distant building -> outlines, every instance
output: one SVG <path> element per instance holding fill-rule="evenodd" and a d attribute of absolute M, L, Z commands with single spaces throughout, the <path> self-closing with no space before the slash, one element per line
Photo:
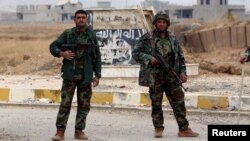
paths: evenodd
<path fill-rule="evenodd" d="M 142 4 L 144 8 L 148 7 L 150 4 L 155 7 L 156 12 L 160 10 L 164 10 L 169 13 L 169 15 L 172 20 L 173 21 L 178 22 L 189 19 L 195 19 L 207 22 L 210 21 L 223 20 L 221 19 L 232 20 L 243 20 L 246 18 L 245 7 L 244 5 L 228 5 L 228 0 L 197 0 L 197 4 L 192 6 L 187 6 L 173 5 L 167 4 L 163 5 L 161 1 L 157 0 L 145 0 Z"/>
<path fill-rule="evenodd" d="M 17 20 L 21 22 L 27 23 L 32 22 L 68 22 L 73 20 L 75 11 L 83 8 L 83 4 L 78 0 L 58 0 L 57 4 L 53 7 L 50 5 L 18 5 L 16 9 L 17 13 Z M 97 2 L 97 7 L 92 7 L 97 9 L 100 8 L 112 8 L 111 6 L 111 2 L 109 1 L 100 1 L 102 2 Z"/>
<path fill-rule="evenodd" d="M 60 0 L 55 6 L 53 10 L 55 21 L 60 22 L 68 21 L 72 21 L 73 20 L 75 11 L 83 8 L 83 7 L 82 3 L 78 0 Z"/>
<path fill-rule="evenodd" d="M 18 6 L 17 7 L 17 19 L 23 22 L 46 22 L 53 21 L 53 12 L 50 5 L 37 5 L 39 6 L 31 5 L 29 6 L 25 5 L 20 5 Z"/>
<path fill-rule="evenodd" d="M 142 2 L 142 7 L 145 7 L 146 8 L 151 6 L 155 8 L 157 10 L 155 11 L 165 10 L 167 5 L 169 5 L 169 2 L 165 2 L 157 0 L 144 0 L 146 1 Z"/>
<path fill-rule="evenodd" d="M 195 5 L 193 6 L 194 12 L 193 10 L 194 18 L 197 19 L 206 21 L 217 20 L 226 19 L 230 20 L 230 18 L 233 18 L 239 20 L 244 20 L 245 16 L 245 6 L 243 5 L 228 5 L 228 0 L 197 0 L 197 5 Z"/>
<path fill-rule="evenodd" d="M 102 2 L 97 2 L 97 6 L 101 8 L 111 8 L 111 2 L 109 1 L 100 1 Z"/>
<path fill-rule="evenodd" d="M 30 6 L 24 5 L 18 5 L 17 8 L 17 19 L 23 22 L 63 22 L 72 21 L 75 11 L 79 9 L 82 9 L 83 6 L 81 2 L 78 1 L 80 0 L 59 0 L 57 4 L 53 7 L 50 5 L 28 5 Z"/>
<path fill-rule="evenodd" d="M 17 17 L 15 12 L 0 12 L 0 24 L 8 23 L 12 23 L 17 22 Z"/>
<path fill-rule="evenodd" d="M 250 11 L 247 11 L 246 14 L 246 19 L 249 20 L 250 20 Z"/>

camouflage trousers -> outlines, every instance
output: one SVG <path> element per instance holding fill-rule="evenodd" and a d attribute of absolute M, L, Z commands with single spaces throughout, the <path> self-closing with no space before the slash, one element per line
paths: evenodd
<path fill-rule="evenodd" d="M 87 84 L 85 82 L 84 84 L 82 79 L 74 79 L 73 81 L 63 80 L 63 82 L 61 92 L 61 101 L 59 111 L 57 117 L 56 126 L 58 130 L 60 130 L 65 131 L 70 112 L 73 98 L 76 87 L 77 89 L 77 111 L 75 123 L 75 129 L 78 130 L 84 130 L 86 125 L 86 118 L 90 110 L 90 102 L 92 94 L 92 92 L 91 83 Z"/>
<path fill-rule="evenodd" d="M 154 127 L 156 128 L 160 127 L 164 128 L 163 123 L 164 125 L 164 120 L 162 106 L 163 94 L 165 91 L 165 94 L 173 110 L 173 112 L 179 128 L 179 130 L 184 130 L 188 128 L 189 124 L 186 118 L 186 110 L 184 100 L 184 93 L 182 89 L 177 83 L 173 82 L 169 82 L 169 83 L 158 84 L 153 87 L 151 87 L 149 88 L 149 92 L 152 104 L 152 114 L 151 114 Z"/>

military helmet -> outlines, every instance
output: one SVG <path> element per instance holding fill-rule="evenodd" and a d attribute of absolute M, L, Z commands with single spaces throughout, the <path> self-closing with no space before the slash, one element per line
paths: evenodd
<path fill-rule="evenodd" d="M 155 24 L 155 22 L 159 19 L 161 19 L 166 20 L 166 21 L 169 27 L 170 23 L 170 19 L 169 16 L 166 12 L 162 11 L 159 11 L 154 17 L 153 22 L 151 23 Z"/>

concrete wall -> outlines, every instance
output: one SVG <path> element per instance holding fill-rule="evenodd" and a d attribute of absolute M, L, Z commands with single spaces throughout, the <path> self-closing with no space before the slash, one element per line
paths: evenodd
<path fill-rule="evenodd" d="M 37 12 L 35 21 L 38 22 L 49 22 L 53 21 L 53 16 L 51 12 L 45 12 L 41 13 L 38 13 Z"/>
<path fill-rule="evenodd" d="M 104 65 L 102 68 L 102 74 L 104 78 L 110 78 L 123 77 L 127 78 L 126 77 L 130 78 L 135 77 L 139 77 L 139 72 L 140 66 L 138 65 L 126 65 L 120 66 L 108 65 Z M 191 76 L 192 75 L 198 75 L 199 73 L 199 65 L 197 64 L 187 64 L 187 75 Z"/>
<path fill-rule="evenodd" d="M 195 52 L 205 52 L 205 49 L 201 40 L 201 38 L 199 32 L 193 32 L 195 33 L 190 33 L 186 35 L 187 40 L 187 44 L 190 48 L 191 46 L 192 51 Z"/>
<path fill-rule="evenodd" d="M 26 22 L 36 21 L 35 20 L 37 15 L 35 14 L 37 13 L 27 13 L 23 16 L 23 20 L 21 21 Z"/>
<path fill-rule="evenodd" d="M 16 11 L 17 9 L 17 13 L 23 13 L 28 11 L 29 10 L 29 6 L 27 5 L 18 5 Z"/>
<path fill-rule="evenodd" d="M 209 5 L 197 5 L 193 6 L 193 15 L 194 19 L 196 19 L 204 21 L 212 21 L 217 20 L 223 17 L 228 12 L 227 7 L 221 6 L 216 6 L 218 5 L 213 6 Z"/>
<path fill-rule="evenodd" d="M 246 36 L 247 38 L 246 37 L 247 41 L 247 45 L 250 46 L 250 24 L 247 24 L 246 27 Z"/>
<path fill-rule="evenodd" d="M 16 20 L 17 18 L 17 14 L 13 12 L 0 12 L 0 21 L 3 20 L 8 20 L 6 21 L 11 20 Z"/>
<path fill-rule="evenodd" d="M 230 31 L 231 29 L 231 37 L 232 47 L 235 48 L 243 48 L 247 46 L 246 27 L 245 23 L 241 24 L 235 26 L 231 26 Z"/>
<path fill-rule="evenodd" d="M 205 52 L 207 52 L 212 51 L 215 46 L 215 40 L 214 31 L 212 30 L 204 30 L 199 32 L 200 36 L 200 39 L 205 50 Z"/>
<path fill-rule="evenodd" d="M 231 40 L 230 27 L 228 26 L 223 27 L 219 28 L 219 29 L 222 34 L 221 38 L 218 38 L 217 42 L 218 40 L 218 42 L 222 41 L 223 48 L 224 47 L 231 47 L 232 45 Z"/>
<path fill-rule="evenodd" d="M 51 5 L 37 5 L 35 10 L 38 12 L 44 12 L 51 11 Z"/>
<path fill-rule="evenodd" d="M 229 26 L 215 27 L 215 28 L 198 31 L 186 34 L 187 44 L 194 52 L 202 52 L 211 51 L 217 48 L 225 47 L 226 48 L 230 47 L 235 48 L 244 48 L 248 46 L 246 45 L 250 45 L 250 28 L 249 24 L 245 23 L 240 23 L 240 24 Z"/>

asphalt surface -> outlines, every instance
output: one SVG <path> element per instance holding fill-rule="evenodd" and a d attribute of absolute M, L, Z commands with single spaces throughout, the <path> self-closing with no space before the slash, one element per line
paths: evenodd
<path fill-rule="evenodd" d="M 165 128 L 164 133 L 164 137 L 160 139 L 155 139 L 153 136 L 153 128 L 150 115 L 151 113 L 150 109 L 124 108 L 100 107 L 96 106 L 92 106 L 89 116 L 87 118 L 87 124 L 85 132 L 89 137 L 89 141 L 164 141 L 207 141 L 207 125 L 212 124 L 237 124 L 238 117 L 237 112 L 215 111 L 206 111 L 202 110 L 192 111 L 188 111 L 187 117 L 190 123 L 190 126 L 193 130 L 198 132 L 201 136 L 194 138 L 181 138 L 177 137 L 178 127 L 170 109 L 164 109 Z M 55 124 L 58 107 L 57 105 L 53 106 L 20 105 L 0 104 L 0 141 L 49 141 L 56 131 Z M 74 125 L 76 110 L 75 106 L 73 106 L 71 111 L 65 136 L 65 141 L 74 141 Z M 250 113 L 242 113 L 240 116 L 240 124 L 250 124 Z"/>

